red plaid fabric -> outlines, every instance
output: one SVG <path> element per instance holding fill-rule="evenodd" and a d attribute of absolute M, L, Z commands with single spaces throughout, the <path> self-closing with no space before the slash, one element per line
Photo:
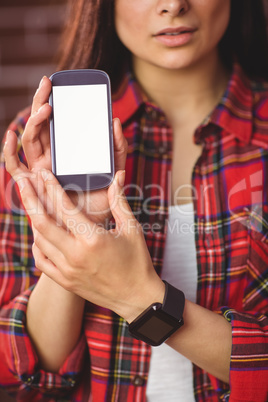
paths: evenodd
<path fill-rule="evenodd" d="M 222 383 L 199 368 L 194 367 L 194 382 L 196 401 L 268 401 L 268 292 L 267 288 L 268 264 L 268 84 L 249 81 L 239 66 L 235 65 L 228 87 L 220 103 L 196 131 L 194 140 L 203 146 L 202 154 L 194 167 L 192 179 L 195 219 L 198 278 L 197 303 L 224 316 L 232 324 L 233 344 L 230 365 L 230 386 Z M 57 375 L 40 370 L 37 357 L 25 327 L 27 301 L 39 274 L 35 268 L 31 250 L 33 238 L 29 223 L 21 205 L 17 189 L 2 165 L 0 172 L 0 236 L 0 384 L 20 401 L 66 401 L 83 402 L 94 401 L 145 402 L 151 347 L 130 337 L 125 321 L 112 312 L 87 302 L 84 320 L 84 332 L 78 344 Z M 161 274 L 170 199 L 169 181 L 172 159 L 172 131 L 161 110 L 147 100 L 131 75 L 127 75 L 118 92 L 114 97 L 114 117 L 120 117 L 129 146 L 126 170 L 126 193 L 135 216 L 142 224 L 147 244 L 156 270 Z M 20 137 L 30 112 L 23 112 L 10 126 Z M 19 145 L 20 158 L 24 159 L 23 151 Z"/>

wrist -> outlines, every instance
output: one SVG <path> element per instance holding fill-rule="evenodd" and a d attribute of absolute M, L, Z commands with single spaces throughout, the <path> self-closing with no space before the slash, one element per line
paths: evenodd
<path fill-rule="evenodd" d="M 129 331 L 132 336 L 152 346 L 159 346 L 180 328 L 182 327 L 184 323 L 183 316 L 185 301 L 184 293 L 167 282 L 163 281 L 165 284 L 165 294 L 163 303 L 153 303 L 134 320 L 129 325 Z"/>
<path fill-rule="evenodd" d="M 155 303 L 163 303 L 165 292 L 165 285 L 163 281 L 157 275 L 154 279 L 149 282 L 144 286 L 140 286 L 138 291 L 133 298 L 133 301 L 131 297 L 130 297 L 127 304 L 121 310 L 119 314 L 121 316 L 129 323 L 130 323 L 152 304 Z"/>

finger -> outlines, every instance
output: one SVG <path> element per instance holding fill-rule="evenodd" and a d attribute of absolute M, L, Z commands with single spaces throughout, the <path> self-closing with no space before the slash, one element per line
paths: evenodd
<path fill-rule="evenodd" d="M 35 166 L 38 162 L 40 167 L 49 169 L 51 167 L 50 152 L 49 126 L 48 119 L 51 113 L 51 107 L 48 103 L 49 95 L 51 91 L 51 82 L 47 77 L 43 77 L 33 99 L 31 116 L 26 125 L 24 133 L 22 137 L 22 143 L 27 161 L 30 169 Z M 40 161 L 42 158 L 42 165 L 40 165 Z"/>
<path fill-rule="evenodd" d="M 60 267 L 66 265 L 66 260 L 63 254 L 59 249 L 55 247 L 55 245 L 46 239 L 33 225 L 32 230 L 33 228 L 34 242 L 35 244 L 43 255 L 51 261 L 58 267 Z"/>
<path fill-rule="evenodd" d="M 7 133 L 6 140 L 3 151 L 4 153 L 6 169 L 14 179 L 15 181 L 19 175 L 23 176 L 23 173 L 27 173 L 27 169 L 25 165 L 23 165 L 19 159 L 17 152 L 17 137 L 14 131 L 9 130 Z"/>
<path fill-rule="evenodd" d="M 6 168 L 16 182 L 20 187 L 20 182 L 23 178 L 27 178 L 30 182 L 39 198 L 49 211 L 52 210 L 48 197 L 45 197 L 45 189 L 43 180 L 38 171 L 30 171 L 20 160 L 18 156 L 17 149 L 17 138 L 16 133 L 10 130 L 7 134 L 4 149 L 4 155 L 6 164 Z"/>
<path fill-rule="evenodd" d="M 38 115 L 36 115 L 30 120 L 28 125 L 22 137 L 22 143 L 27 162 L 30 169 L 37 167 L 47 169 L 51 169 L 51 160 L 50 143 L 49 124 L 47 120 L 51 112 L 51 109 L 49 105 L 44 105 L 44 106 Z M 42 120 L 40 123 L 40 118 Z"/>
<path fill-rule="evenodd" d="M 40 141 L 42 145 L 44 155 L 47 152 L 51 153 L 50 146 L 50 123 L 49 119 L 52 112 L 52 107 L 50 107 L 50 113 L 46 123 L 44 123 L 42 129 L 40 133 Z"/>
<path fill-rule="evenodd" d="M 127 149 L 128 145 L 126 140 L 123 134 L 122 127 L 119 119 L 115 118 L 113 121 L 114 144 L 115 168 L 115 171 L 120 170 L 124 170 L 125 168 L 126 159 L 127 155 Z"/>
<path fill-rule="evenodd" d="M 136 226 L 136 220 L 134 216 L 127 200 L 123 191 L 125 178 L 125 171 L 118 171 L 115 176 L 113 183 L 108 190 L 108 196 L 110 208 L 113 216 L 115 220 L 117 229 L 121 231 L 127 230 L 132 227 Z"/>
<path fill-rule="evenodd" d="M 41 173 L 44 181 L 47 193 L 51 200 L 53 205 L 54 210 L 58 216 L 69 230 L 76 236 L 79 234 L 86 234 L 87 231 L 92 234 L 94 230 L 96 225 L 84 215 L 78 207 L 73 204 L 71 200 L 67 194 L 50 171 L 43 170 Z M 77 229 L 82 227 L 86 229 L 82 233 Z"/>
<path fill-rule="evenodd" d="M 35 114 L 39 110 L 41 106 L 48 102 L 48 101 L 52 86 L 50 79 L 45 76 L 41 79 L 41 80 L 38 88 L 34 96 L 32 106 L 32 114 Z"/>
<path fill-rule="evenodd" d="M 29 119 L 26 125 L 25 130 L 22 137 L 22 143 L 26 158 L 30 169 L 36 165 L 40 160 L 46 156 L 47 159 L 42 166 L 42 168 L 50 168 L 50 142 L 49 125 L 48 120 L 51 113 L 51 105 L 47 104 L 42 105 L 38 112 L 32 115 Z"/>
<path fill-rule="evenodd" d="M 43 200 L 41 201 L 38 196 L 34 188 L 31 183 L 28 179 L 23 178 L 18 181 L 18 185 L 20 190 L 21 198 L 27 213 L 30 217 L 32 222 L 33 227 L 47 240 L 63 253 L 65 255 L 73 246 L 73 239 L 69 233 L 61 226 L 58 225 L 56 221 L 49 216 L 45 210 Z"/>
<path fill-rule="evenodd" d="M 34 242 L 32 249 L 36 267 L 38 269 L 57 283 L 62 286 L 65 282 L 65 278 L 55 264 L 45 256 L 35 243 Z"/>
<path fill-rule="evenodd" d="M 23 134 L 23 138 L 24 142 L 33 142 L 38 139 L 39 139 L 40 133 L 40 128 L 44 126 L 50 127 L 49 126 L 48 119 L 49 119 L 52 109 L 52 108 L 47 102 L 40 107 L 36 113 L 31 114 L 30 118 L 29 118 L 25 127 L 25 130 Z M 49 134 L 49 129 L 48 132 Z"/>
<path fill-rule="evenodd" d="M 37 195 L 45 210 L 47 215 L 55 221 L 58 226 L 62 226 L 65 230 L 66 228 L 63 222 L 59 218 L 57 215 L 56 211 L 54 211 L 54 206 L 51 200 L 46 191 L 45 185 L 44 181 L 42 177 L 42 170 L 37 169 L 33 169 L 31 172 L 32 176 L 31 178 L 31 182 Z"/>

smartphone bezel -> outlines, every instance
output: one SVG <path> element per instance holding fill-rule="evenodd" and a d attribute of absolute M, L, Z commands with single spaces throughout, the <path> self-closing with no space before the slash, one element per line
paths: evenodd
<path fill-rule="evenodd" d="M 49 99 L 49 103 L 52 107 L 52 111 L 50 119 L 50 135 L 51 149 L 52 171 L 64 189 L 68 190 L 81 191 L 95 190 L 108 187 L 112 182 L 114 175 L 114 161 L 113 138 L 112 104 L 111 95 L 111 88 L 109 76 L 104 71 L 91 69 L 81 69 L 77 70 L 69 70 L 59 71 L 51 75 L 50 79 L 53 86 L 91 85 L 106 84 L 107 90 L 107 104 L 108 114 L 109 136 L 110 162 L 111 173 L 86 174 L 64 175 L 57 175 L 55 140 L 54 120 L 53 111 L 53 95 L 52 90 Z"/>

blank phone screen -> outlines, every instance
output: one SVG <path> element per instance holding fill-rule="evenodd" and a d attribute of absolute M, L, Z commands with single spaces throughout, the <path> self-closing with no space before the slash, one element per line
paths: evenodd
<path fill-rule="evenodd" d="M 88 174 L 111 173 L 111 166 L 108 107 L 107 96 L 107 88 L 106 84 L 101 84 L 97 85 L 80 85 L 58 86 L 53 86 L 53 104 L 55 149 L 56 175 L 73 175 Z"/>

